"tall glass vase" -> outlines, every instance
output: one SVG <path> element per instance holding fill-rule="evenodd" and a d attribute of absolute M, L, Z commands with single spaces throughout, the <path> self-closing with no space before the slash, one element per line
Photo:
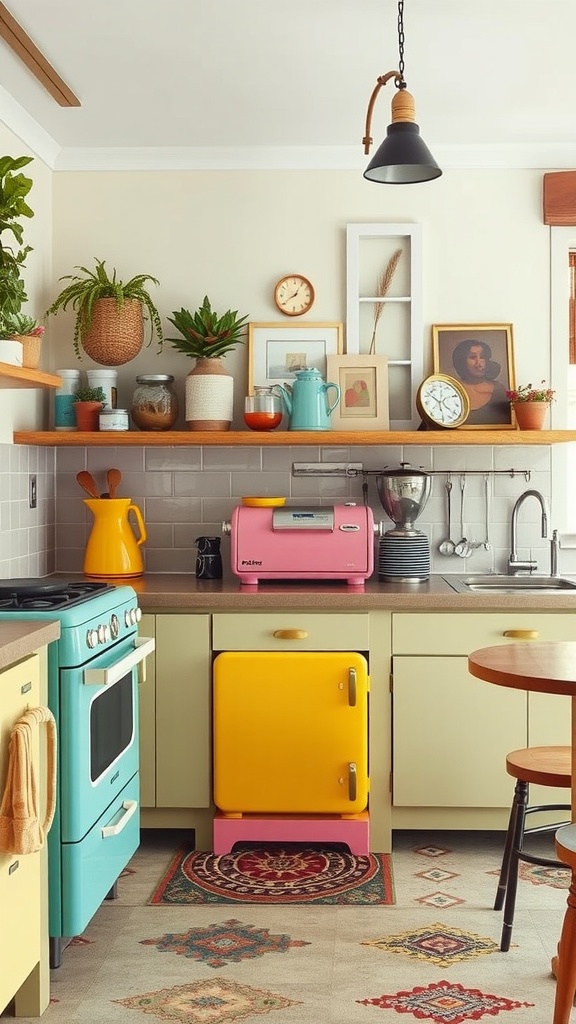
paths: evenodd
<path fill-rule="evenodd" d="M 197 358 L 195 366 L 186 377 L 186 422 L 189 430 L 206 431 L 229 430 L 233 417 L 233 377 L 224 367 L 221 358 L 216 357 L 212 358 Z"/>

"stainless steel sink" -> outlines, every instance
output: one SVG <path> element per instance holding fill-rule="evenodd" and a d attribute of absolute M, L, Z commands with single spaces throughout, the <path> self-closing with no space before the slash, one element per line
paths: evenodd
<path fill-rule="evenodd" d="M 455 590 L 460 593 L 484 594 L 520 594 L 525 593 L 532 594 L 536 593 L 540 595 L 576 592 L 576 579 L 569 579 L 561 577 L 540 576 L 476 575 L 462 576 L 443 575 L 444 580 Z"/>

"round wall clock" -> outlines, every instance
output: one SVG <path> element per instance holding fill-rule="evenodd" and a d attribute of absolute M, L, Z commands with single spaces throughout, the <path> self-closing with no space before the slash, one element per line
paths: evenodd
<path fill-rule="evenodd" d="M 416 407 L 425 424 L 434 428 L 455 428 L 461 426 L 467 419 L 470 409 L 469 397 L 463 385 L 456 379 L 444 374 L 433 374 L 425 379 L 419 386 L 416 397 Z"/>
<path fill-rule="evenodd" d="M 290 316 L 297 316 L 306 313 L 313 304 L 315 296 L 314 289 L 310 281 L 301 274 L 293 274 L 282 277 L 277 283 L 274 290 L 274 300 L 277 307 L 283 314 Z"/>

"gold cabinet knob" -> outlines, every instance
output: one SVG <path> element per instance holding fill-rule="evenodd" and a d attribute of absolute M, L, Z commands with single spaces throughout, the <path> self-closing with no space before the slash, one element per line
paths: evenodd
<path fill-rule="evenodd" d="M 503 636 L 511 638 L 526 640 L 535 640 L 539 638 L 539 631 L 527 629 L 512 629 L 504 631 Z"/>
<path fill-rule="evenodd" d="M 301 629 L 289 628 L 287 629 L 281 629 L 274 631 L 273 636 L 278 639 L 287 640 L 300 640 L 308 638 L 308 631 Z"/>

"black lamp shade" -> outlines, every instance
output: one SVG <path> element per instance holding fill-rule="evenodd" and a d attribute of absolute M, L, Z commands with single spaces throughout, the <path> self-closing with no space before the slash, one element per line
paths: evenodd
<path fill-rule="evenodd" d="M 364 178 L 374 182 L 400 184 L 424 182 L 438 177 L 443 173 L 420 136 L 418 124 L 410 121 L 401 121 L 388 125 L 387 135 L 364 172 Z"/>

